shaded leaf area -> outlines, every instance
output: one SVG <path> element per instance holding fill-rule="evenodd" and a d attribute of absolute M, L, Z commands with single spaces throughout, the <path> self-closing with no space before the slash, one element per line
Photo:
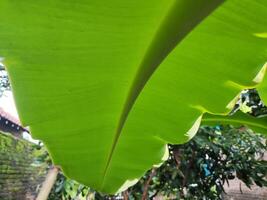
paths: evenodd
<path fill-rule="evenodd" d="M 20 140 L 9 135 L 4 134 L 0 133 L 0 200 L 16 200 L 35 199 L 36 194 L 38 193 L 38 189 L 42 183 L 46 175 L 46 168 L 48 167 L 48 163 L 43 161 L 42 157 L 45 157 L 46 152 L 38 147 L 38 146 L 21 139 Z"/>
<path fill-rule="evenodd" d="M 169 149 L 171 153 L 169 158 L 160 168 L 149 171 L 140 180 L 137 184 L 123 193 L 113 196 L 105 196 L 82 185 L 72 180 L 67 179 L 62 175 L 60 175 L 51 195 L 49 200 L 56 199 L 74 199 L 78 197 L 84 200 L 90 196 L 93 199 L 101 200 L 106 199 L 152 199 L 158 197 L 164 197 L 168 199 L 178 199 L 195 200 L 202 199 L 213 200 L 220 199 L 224 190 L 223 185 L 228 183 L 228 181 L 237 178 L 245 183 L 249 188 L 252 184 L 256 184 L 261 187 L 267 185 L 266 174 L 267 176 L 267 161 L 263 160 L 263 156 L 267 149 L 264 137 L 251 131 L 245 127 L 235 128 L 231 126 L 206 127 L 201 128 L 193 139 L 189 142 L 183 145 L 169 145 Z M 148 195 L 144 197 L 144 192 Z M 149 183 L 146 180 L 151 179 Z"/>

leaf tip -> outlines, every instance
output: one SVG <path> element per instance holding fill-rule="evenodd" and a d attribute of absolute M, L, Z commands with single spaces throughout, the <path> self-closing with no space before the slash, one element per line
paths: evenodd
<path fill-rule="evenodd" d="M 236 104 L 238 100 L 240 97 L 241 92 L 240 92 L 227 104 L 226 108 L 230 110 L 232 110 Z"/>
<path fill-rule="evenodd" d="M 266 73 L 267 63 L 267 62 L 266 62 L 258 73 L 253 80 L 255 83 L 261 83 L 264 78 Z"/>
<path fill-rule="evenodd" d="M 202 114 L 201 114 L 194 123 L 193 125 L 186 134 L 186 135 L 189 139 L 189 140 L 193 138 L 197 132 L 201 123 L 202 118 Z"/>
<path fill-rule="evenodd" d="M 135 184 L 140 180 L 136 178 L 137 179 L 127 180 L 123 183 L 123 184 L 116 192 L 116 194 L 120 193 L 124 191 Z"/>

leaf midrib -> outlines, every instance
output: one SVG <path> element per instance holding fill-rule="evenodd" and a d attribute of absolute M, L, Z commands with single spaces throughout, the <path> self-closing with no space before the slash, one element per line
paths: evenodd
<path fill-rule="evenodd" d="M 102 189 L 104 184 L 107 173 L 116 147 L 123 128 L 129 114 L 137 98 L 152 75 L 158 67 L 174 48 L 177 44 L 183 40 L 188 33 L 194 28 L 206 17 L 223 2 L 226 0 L 174 0 L 171 4 L 169 10 L 161 22 L 145 54 L 139 66 L 136 74 L 131 85 L 119 119 L 116 131 L 104 170 L 100 188 Z"/>

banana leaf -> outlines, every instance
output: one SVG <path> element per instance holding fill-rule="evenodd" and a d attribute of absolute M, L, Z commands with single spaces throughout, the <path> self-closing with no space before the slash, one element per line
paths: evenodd
<path fill-rule="evenodd" d="M 267 0 L 137 0 L 133 1 L 127 0 L 67 0 L 0 0 L 0 55 L 9 73 L 20 118 L 24 126 L 29 126 L 32 134 L 35 138 L 43 141 L 52 156 L 54 164 L 60 166 L 65 175 L 104 193 L 114 193 L 122 191 L 133 184 L 152 166 L 158 166 L 168 158 L 167 143 L 180 144 L 190 140 L 198 130 L 203 114 L 206 122 L 216 120 L 220 116 L 227 115 L 235 103 L 236 98 L 242 89 L 257 87 L 263 100 L 267 100 L 265 72 L 264 64 L 267 60 Z M 241 123 L 251 120 L 243 116 L 237 120 Z M 262 124 L 265 120 L 254 122 Z M 231 123 L 231 118 L 224 117 Z"/>

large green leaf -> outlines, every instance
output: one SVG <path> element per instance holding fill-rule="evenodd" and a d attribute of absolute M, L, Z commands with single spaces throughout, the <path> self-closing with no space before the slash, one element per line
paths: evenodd
<path fill-rule="evenodd" d="M 133 1 L 119 0 L 108 1 L 90 0 L 39 0 L 0 0 L 0 55 L 4 60 L 9 72 L 20 117 L 24 125 L 29 125 L 33 136 L 44 141 L 52 155 L 54 163 L 61 166 L 66 175 L 103 192 L 113 193 L 122 190 L 133 183 L 148 169 L 153 165 L 161 163 L 167 157 L 166 143 L 184 143 L 196 133 L 203 113 L 227 113 L 235 96 L 244 88 L 253 86 L 260 81 L 260 90 L 264 90 L 263 70 L 259 73 L 267 59 L 267 0 L 229 0 L 224 3 L 220 0 L 137 0 Z M 203 20 L 195 29 L 191 31 L 201 20 Z M 218 6 L 216 10 L 210 14 Z"/>
<path fill-rule="evenodd" d="M 267 118 L 266 116 L 262 117 L 254 117 L 248 114 L 247 114 L 239 111 L 233 115 L 229 116 L 221 115 L 215 115 L 207 113 L 204 115 L 202 121 L 203 125 L 219 125 L 217 124 L 225 125 L 229 124 L 237 126 L 247 125 L 255 131 L 266 134 L 267 132 Z"/>

